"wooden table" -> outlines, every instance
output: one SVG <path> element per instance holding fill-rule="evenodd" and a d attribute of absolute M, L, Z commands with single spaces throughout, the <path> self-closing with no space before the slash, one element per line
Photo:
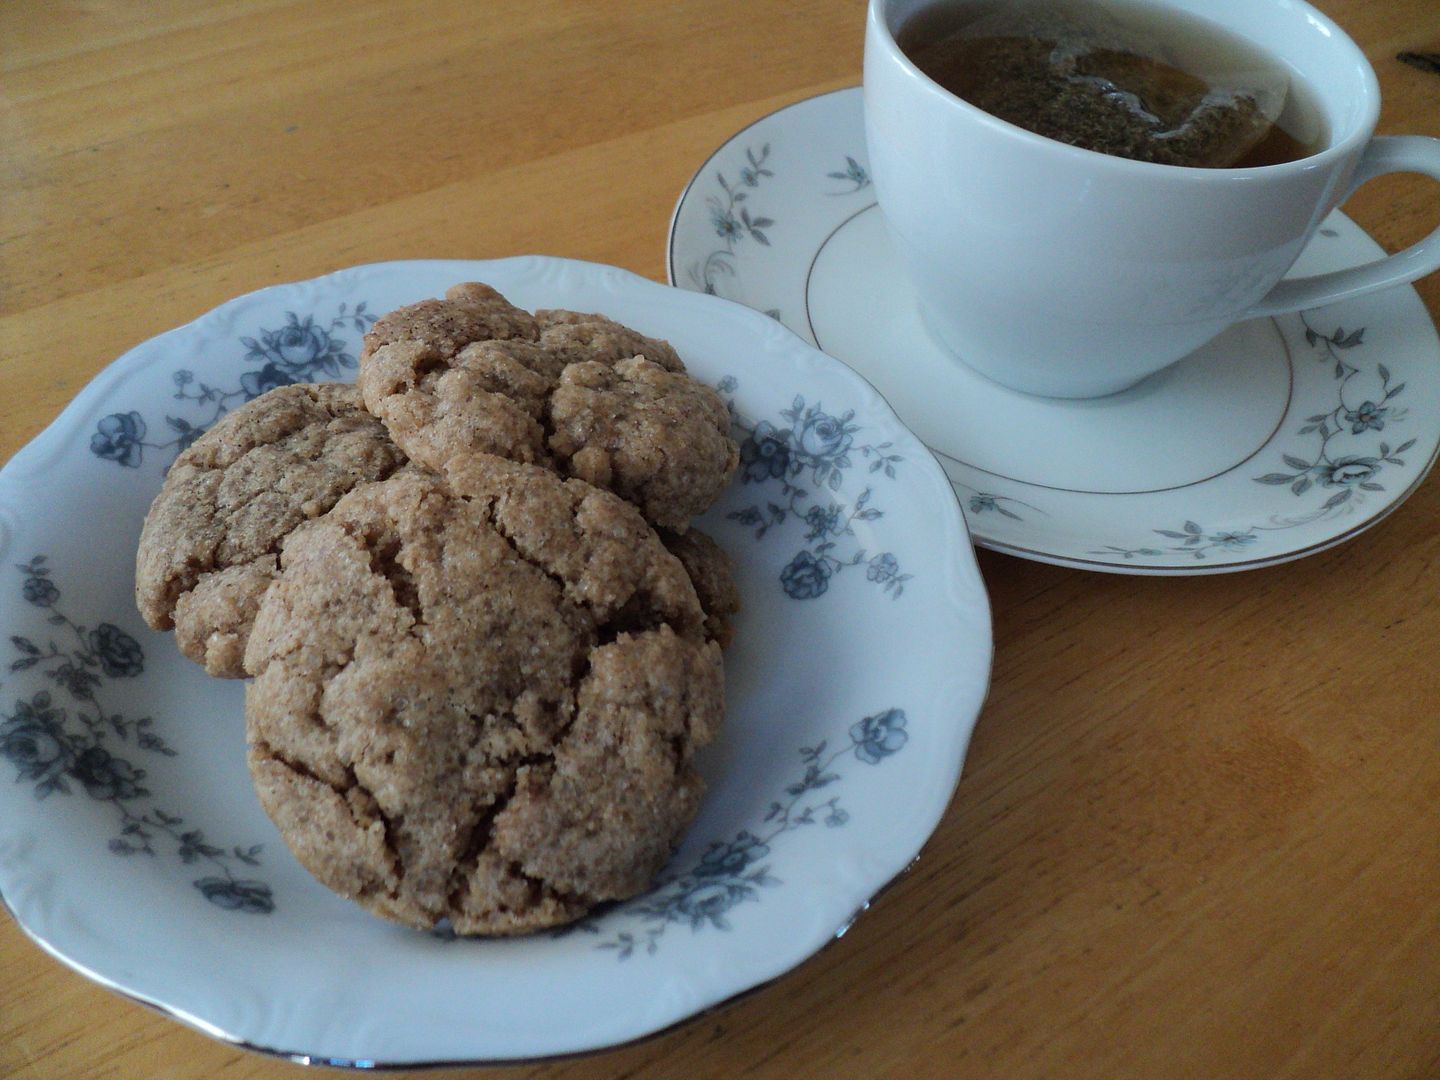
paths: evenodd
<path fill-rule="evenodd" d="M 1436 1077 L 1440 1069 L 1440 481 L 1432 478 L 1386 523 L 1335 550 L 1271 570 L 1167 581 L 1086 573 L 980 553 L 995 612 L 995 679 L 955 799 L 922 859 L 842 940 L 780 982 L 720 1012 L 645 1043 L 567 1061 L 493 1071 L 491 1076 Z M 617 264 L 662 280 L 665 227 L 676 196 L 700 161 L 737 128 L 785 103 L 860 80 L 862 9 L 860 0 L 435 2 L 244 0 L 78 3 L 12 0 L 0 6 L 0 462 L 37 434 L 93 375 L 127 348 L 247 290 L 371 260 L 548 253 Z M 73 975 L 0 918 L 0 1076 L 294 1076 L 299 1067 L 222 1045 Z M 1396 60 L 1401 51 L 1440 52 L 1440 6 L 1433 0 L 1322 0 L 1372 57 L 1386 97 L 1380 130 L 1440 135 L 1440 75 Z M 1440 222 L 1435 186 L 1393 176 L 1370 186 L 1346 209 L 1392 251 Z M 1418 286 L 1431 314 L 1440 314 L 1440 276 Z"/>

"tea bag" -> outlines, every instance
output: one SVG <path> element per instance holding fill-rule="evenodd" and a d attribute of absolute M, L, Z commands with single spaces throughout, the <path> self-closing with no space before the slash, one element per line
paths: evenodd
<path fill-rule="evenodd" d="M 1126 24 L 1098 6 L 1039 3 L 1003 7 L 916 51 L 915 63 L 933 78 L 979 108 L 1038 134 L 1110 155 L 1173 165 L 1224 168 L 1239 162 L 1268 135 L 1284 107 L 1289 90 L 1288 80 L 1278 68 L 1235 69 L 1233 64 L 1197 72 L 1176 63 L 1171 51 L 1150 32 Z"/>

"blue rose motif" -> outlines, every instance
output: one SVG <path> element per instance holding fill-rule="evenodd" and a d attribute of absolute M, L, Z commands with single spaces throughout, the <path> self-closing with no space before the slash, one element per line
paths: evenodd
<path fill-rule="evenodd" d="M 1390 412 L 1390 408 L 1383 408 L 1371 401 L 1365 401 L 1360 407 L 1345 412 L 1345 420 L 1352 425 L 1352 434 L 1362 434 L 1366 429 L 1383 430 L 1385 426 L 1385 417 Z"/>
<path fill-rule="evenodd" d="M 333 376 L 339 374 L 341 366 L 354 366 L 355 360 L 343 352 L 341 345 L 327 330 L 316 325 L 313 316 L 307 316 L 302 322 L 294 312 L 288 312 L 286 325 L 278 330 L 262 331 L 258 340 L 249 337 L 240 339 L 248 350 L 245 359 L 265 364 L 260 373 L 253 373 L 248 382 L 242 379 L 242 388 L 248 393 L 313 378 L 318 370 Z"/>
<path fill-rule="evenodd" d="M 971 496 L 969 500 L 969 509 L 974 513 L 981 513 L 998 509 L 995 496 L 981 493 Z"/>
<path fill-rule="evenodd" d="M 51 607 L 60 598 L 60 591 L 48 578 L 36 575 L 26 578 L 22 585 L 22 596 L 28 602 L 36 606 L 46 608 Z"/>
<path fill-rule="evenodd" d="M 38 782 L 43 785 L 54 781 L 68 770 L 72 756 L 55 711 L 49 708 L 49 696 L 43 693 L 36 696 L 31 703 L 17 702 L 15 714 L 0 724 L 0 754 L 19 769 L 17 780 Z"/>
<path fill-rule="evenodd" d="M 93 453 L 102 458 L 115 461 L 126 467 L 139 467 L 143 453 L 142 443 L 147 431 L 145 423 L 137 411 L 125 413 L 113 413 L 101 419 L 97 424 L 97 431 L 91 436 L 90 448 Z"/>
<path fill-rule="evenodd" d="M 807 540 L 820 539 L 832 533 L 839 533 L 842 529 L 841 520 L 842 510 L 840 506 L 832 504 L 828 509 L 813 505 L 807 512 L 804 519 L 809 528 L 806 536 Z"/>
<path fill-rule="evenodd" d="M 867 565 L 867 580 L 883 584 L 894 579 L 899 571 L 898 561 L 894 555 L 889 553 L 883 553 L 870 559 Z"/>
<path fill-rule="evenodd" d="M 822 558 L 818 558 L 807 550 L 801 550 L 781 572 L 780 581 L 785 592 L 793 599 L 809 599 L 818 597 L 827 590 L 832 571 L 827 562 Z"/>
<path fill-rule="evenodd" d="M 906 719 L 904 711 L 899 709 L 892 709 L 863 719 L 851 727 L 850 734 L 855 747 L 856 755 L 860 760 L 873 765 L 902 748 L 909 738 L 905 730 Z"/>
<path fill-rule="evenodd" d="M 115 678 L 133 677 L 143 672 L 143 651 L 135 639 L 113 624 L 103 623 L 90 632 L 88 642 L 106 675 Z"/>
<path fill-rule="evenodd" d="M 87 701 L 94 701 L 94 688 L 102 682 L 101 678 L 88 668 L 74 663 L 66 662 L 48 674 L 54 681 L 79 699 Z"/>
<path fill-rule="evenodd" d="M 205 877 L 193 883 L 207 900 L 226 910 L 236 910 L 257 914 L 267 914 L 275 910 L 271 890 L 264 883 L 251 880 L 239 880 L 216 877 Z"/>
<path fill-rule="evenodd" d="M 144 776 L 143 770 L 136 770 L 129 762 L 115 757 L 100 746 L 92 746 L 82 752 L 70 766 L 69 774 L 84 785 L 86 791 L 92 798 L 103 801 L 121 801 L 135 798 L 145 793 L 138 783 Z"/>
<path fill-rule="evenodd" d="M 297 383 L 301 381 L 287 372 L 274 362 L 268 362 L 258 371 L 245 372 L 241 377 L 241 387 L 249 401 L 275 388 Z"/>
<path fill-rule="evenodd" d="M 808 403 L 799 393 L 778 414 L 780 425 L 743 419 L 730 402 L 731 417 L 740 434 L 739 476 L 742 483 L 778 482 L 779 492 L 768 502 L 757 501 L 725 517 L 750 529 L 758 541 L 774 530 L 803 523 L 799 549 L 778 574 L 785 593 L 793 599 L 813 599 L 827 593 L 831 578 L 864 564 L 867 579 L 891 598 L 899 598 L 914 575 L 902 572 L 896 556 L 860 545 L 856 524 L 880 520 L 886 513 L 870 503 L 876 490 L 868 484 L 849 502 L 837 501 L 854 458 L 867 458 L 868 474 L 881 474 L 877 479 L 894 479 L 896 463 L 904 460 L 888 440 L 875 446 L 865 440 L 853 409 L 830 414 L 819 401 Z M 731 375 L 719 381 L 724 390 L 733 390 L 739 384 Z M 999 513 L 1016 517 L 1001 506 Z"/>
<path fill-rule="evenodd" d="M 762 482 L 785 477 L 790 467 L 790 449 L 787 443 L 789 433 L 779 433 L 769 422 L 761 421 L 740 446 L 741 482 Z"/>
<path fill-rule="evenodd" d="M 293 369 L 300 369 L 311 365 L 329 350 L 329 335 L 313 325 L 313 319 L 308 317 L 302 325 L 291 313 L 289 324 L 276 333 L 273 340 L 273 348 L 281 363 Z"/>
<path fill-rule="evenodd" d="M 692 873 L 695 877 L 737 876 L 747 865 L 768 855 L 770 850 L 766 844 L 748 831 L 742 831 L 732 843 L 712 842 L 702 857 L 699 864 Z"/>
<path fill-rule="evenodd" d="M 701 880 L 690 887 L 673 900 L 673 909 L 687 920 L 697 930 L 707 922 L 719 929 L 725 930 L 729 928 L 724 916 L 727 911 L 750 894 L 748 890 L 727 885 L 721 882 Z"/>
<path fill-rule="evenodd" d="M 815 410 L 809 411 L 795 424 L 794 437 L 797 450 L 816 465 L 827 465 L 838 468 L 853 441 L 853 427 L 847 423 L 850 415 L 840 418 Z"/>
<path fill-rule="evenodd" d="M 19 780 L 43 780 L 65 771 L 67 760 L 66 748 L 51 730 L 32 724 L 7 724 L 0 728 L 0 754 L 19 768 Z"/>
<path fill-rule="evenodd" d="M 1323 485 L 1333 487 L 1352 487 L 1369 482 L 1379 471 L 1381 467 L 1379 460 L 1372 457 L 1346 456 L 1332 463 L 1315 466 L 1317 477 Z"/>

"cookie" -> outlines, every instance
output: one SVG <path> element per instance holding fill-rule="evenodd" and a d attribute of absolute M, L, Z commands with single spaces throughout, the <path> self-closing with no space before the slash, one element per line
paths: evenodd
<path fill-rule="evenodd" d="M 460 459 L 483 453 L 546 466 L 615 492 L 635 504 L 651 523 L 682 531 L 717 498 L 738 465 L 738 448 L 729 434 L 730 416 L 716 392 L 691 378 L 670 346 L 599 316 L 558 310 L 529 315 L 486 286 L 472 283 L 453 287 L 443 300 L 427 300 L 384 316 L 366 336 L 357 380 L 365 402 L 411 459 L 441 473 Z"/>
<path fill-rule="evenodd" d="M 691 580 L 706 618 L 706 635 L 727 649 L 733 638 L 733 618 L 741 609 L 740 596 L 729 557 L 714 539 L 694 526 L 682 534 L 660 529 L 658 534 L 668 550 L 677 556 Z"/>
<path fill-rule="evenodd" d="M 668 342 L 646 336 L 603 315 L 558 309 L 541 309 L 535 313 L 541 346 L 568 364 L 589 360 L 610 363 L 640 355 L 669 371 L 684 372 L 686 367 Z"/>
<path fill-rule="evenodd" d="M 429 299 L 394 310 L 377 320 L 366 334 L 366 343 L 378 345 L 401 343 L 423 344 L 438 362 L 456 355 L 466 344 L 477 341 L 515 339 L 536 341 L 540 335 L 540 325 L 530 313 L 509 303 L 499 292 L 484 284 L 471 282 L 458 284 L 450 288 L 443 299 Z"/>
<path fill-rule="evenodd" d="M 704 613 L 686 572 L 633 507 L 611 494 L 540 468 L 479 456 L 455 464 L 446 479 L 413 467 L 349 493 L 329 513 L 295 531 L 284 544 L 281 575 L 265 594 L 249 644 L 246 664 L 258 674 L 246 694 L 250 770 L 262 803 L 303 865 L 325 884 L 388 919 L 424 929 L 447 923 L 461 934 L 515 934 L 573 920 L 598 902 L 632 896 L 648 886 L 697 810 L 703 788 L 692 755 L 715 734 L 724 711 L 720 647 L 706 640 Z"/>
<path fill-rule="evenodd" d="M 259 600 L 275 575 L 281 542 L 298 524 L 323 514 L 357 484 L 387 477 L 405 461 L 379 421 L 365 412 L 356 389 L 336 384 L 303 384 L 277 388 L 228 413 L 180 455 L 170 469 L 143 525 L 136 560 L 136 600 L 144 620 L 154 629 L 174 629 L 180 651 L 215 676 L 243 677 L 242 657 Z"/>
<path fill-rule="evenodd" d="M 550 401 L 550 447 L 572 475 L 619 494 L 639 507 L 649 521 L 682 532 L 693 517 L 704 512 L 718 497 L 738 465 L 738 447 L 729 434 L 729 412 L 716 392 L 684 374 L 669 371 L 641 356 L 611 364 L 589 361 L 567 366 Z"/>

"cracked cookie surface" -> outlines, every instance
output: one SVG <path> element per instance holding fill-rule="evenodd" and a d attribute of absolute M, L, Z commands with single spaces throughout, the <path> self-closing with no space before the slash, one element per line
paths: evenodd
<path fill-rule="evenodd" d="M 349 493 L 328 514 L 297 529 L 284 544 L 281 576 L 265 595 L 248 645 L 247 664 L 257 675 L 246 696 L 249 765 L 262 803 L 301 862 L 323 883 L 385 917 L 424 929 L 446 920 L 459 933 L 517 933 L 570 921 L 598 902 L 631 896 L 647 887 L 696 811 L 703 787 L 692 760 L 695 750 L 713 737 L 724 711 L 720 647 L 706 639 L 705 615 L 686 571 L 634 509 L 612 494 L 531 466 L 478 456 L 455 464 L 446 480 L 413 467 Z"/>
<path fill-rule="evenodd" d="M 136 555 L 136 600 L 142 616 L 153 629 L 174 629 L 179 650 L 217 676 L 242 677 L 245 644 L 261 597 L 276 573 L 280 543 L 297 525 L 321 515 L 358 484 L 384 478 L 401 466 L 405 459 L 380 422 L 366 412 L 354 387 L 336 384 L 304 384 L 274 389 L 227 414 L 176 458 L 146 518 Z"/>
<path fill-rule="evenodd" d="M 398 445 L 415 461 L 443 473 L 457 460 L 485 453 L 547 466 L 615 492 L 638 506 L 650 522 L 683 531 L 691 518 L 711 506 L 739 464 L 728 413 L 717 393 L 690 377 L 672 347 L 602 316 L 561 310 L 524 311 L 487 286 L 469 282 L 450 289 L 443 300 L 427 300 L 384 315 L 366 335 L 357 381 L 368 409 L 383 420 Z"/>
<path fill-rule="evenodd" d="M 636 356 L 643 356 L 652 363 L 672 372 L 685 372 L 685 366 L 669 342 L 646 336 L 603 315 L 560 309 L 541 309 L 535 313 L 541 346 L 567 364 L 586 361 L 610 363 Z"/>
<path fill-rule="evenodd" d="M 608 364 L 590 361 L 567 366 L 550 400 L 550 446 L 570 474 L 617 493 L 639 507 L 649 521 L 681 532 L 716 500 L 738 465 L 738 447 L 729 435 L 730 416 L 718 393 L 683 374 L 671 372 L 639 356 Z"/>

